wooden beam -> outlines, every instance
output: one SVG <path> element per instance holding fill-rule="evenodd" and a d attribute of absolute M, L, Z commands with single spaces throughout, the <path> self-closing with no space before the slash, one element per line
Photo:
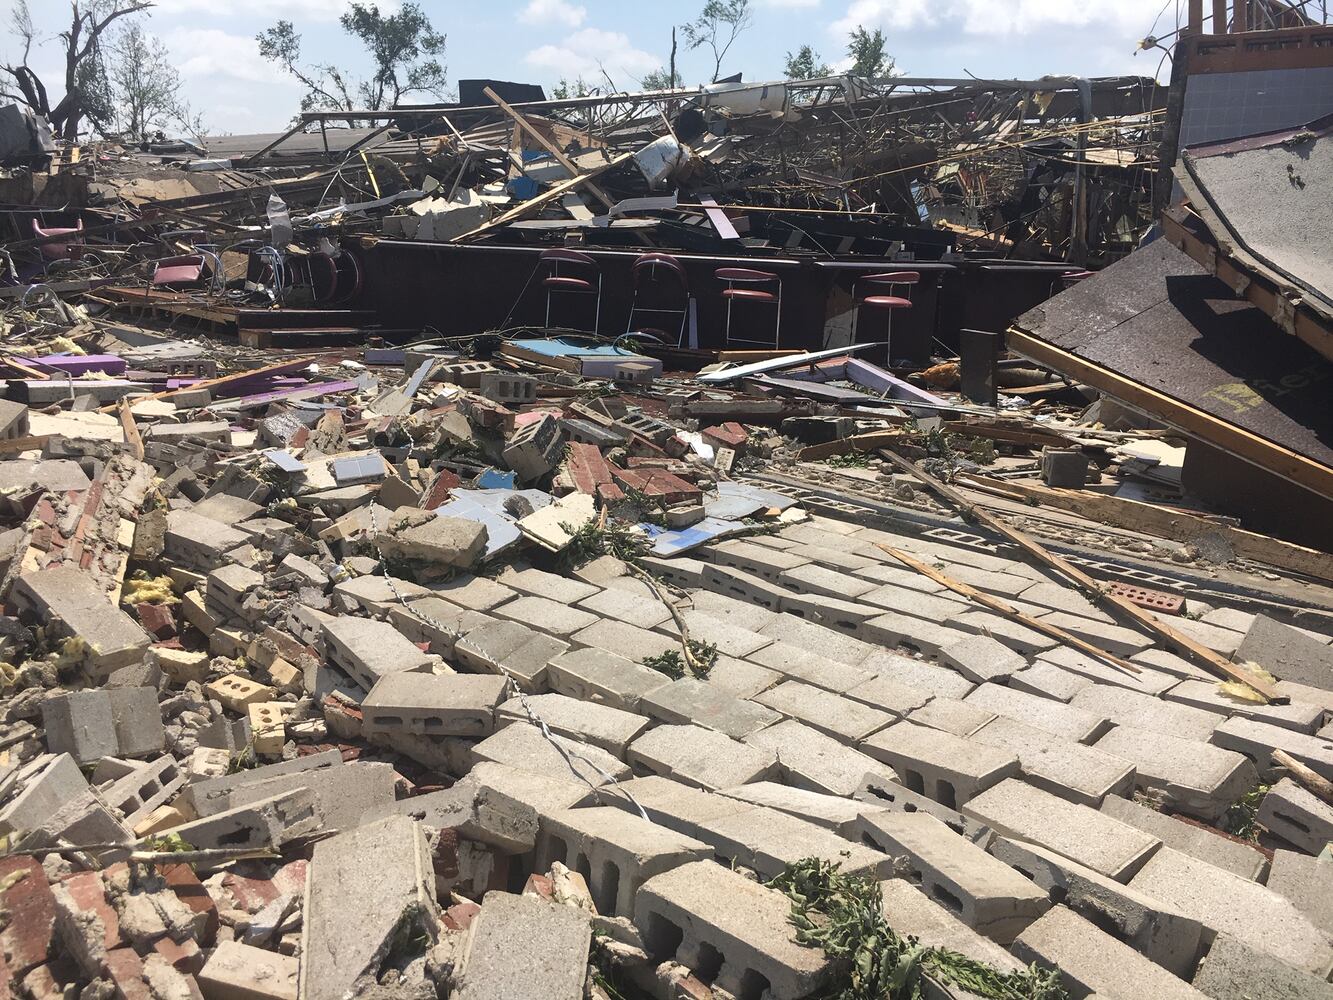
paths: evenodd
<path fill-rule="evenodd" d="M 1110 653 L 1058 627 L 1026 614 L 1011 605 L 951 577 L 909 554 L 882 543 L 874 543 L 878 547 L 911 568 L 960 595 L 977 602 L 997 613 L 1104 662 L 1116 668 L 1132 674 L 1142 673 L 1141 668 Z"/>
<path fill-rule="evenodd" d="M 6 440 L 0 440 L 0 454 L 15 454 L 30 450 L 42 449 L 52 435 L 38 435 Z"/>
<path fill-rule="evenodd" d="M 1191 513 L 1087 490 L 1059 489 L 1011 480 L 999 480 L 976 474 L 964 474 L 964 481 L 979 488 L 1001 492 L 1016 500 L 1027 501 L 1070 512 L 1101 523 L 1133 531 L 1141 531 L 1174 541 L 1191 542 L 1208 535 L 1223 539 L 1236 555 L 1282 569 L 1333 583 L 1333 555 L 1211 520 Z"/>
<path fill-rule="evenodd" d="M 182 392 L 190 392 L 200 389 L 219 389 L 254 378 L 265 375 L 291 374 L 302 369 L 310 364 L 309 359 L 298 359 L 280 362 L 273 365 L 233 373 L 208 380 L 196 382 L 189 386 L 136 398 L 131 402 L 134 404 L 171 397 Z M 112 412 L 118 409 L 118 404 L 111 404 L 101 408 L 100 412 Z M 214 394 L 217 399 L 228 398 L 219 394 Z"/>
<path fill-rule="evenodd" d="M 890 444 L 902 436 L 903 431 L 895 429 L 871 432 L 813 445 L 803 448 L 796 456 L 798 461 L 815 461 L 825 458 L 844 454 L 851 451 L 864 452 L 875 450 Z"/>
<path fill-rule="evenodd" d="M 1281 749 L 1274 749 L 1271 754 L 1273 761 L 1289 770 L 1292 778 L 1325 803 L 1333 806 L 1333 782 L 1329 781 Z"/>
<path fill-rule="evenodd" d="M 621 154 L 605 164 L 555 185 L 538 195 L 521 203 L 508 211 L 471 231 L 455 237 L 449 242 L 456 243 L 471 239 L 527 215 L 585 184 L 591 179 L 633 158 L 634 152 L 630 151 Z"/>
<path fill-rule="evenodd" d="M 130 448 L 131 453 L 136 460 L 142 462 L 145 457 L 145 449 L 143 441 L 134 419 L 128 398 L 123 397 L 119 402 L 119 418 L 125 435 L 125 439 Z"/>
<path fill-rule="evenodd" d="M 506 102 L 491 87 L 485 87 L 484 92 L 501 110 L 515 121 L 516 125 L 537 142 L 544 150 L 550 154 L 574 177 L 581 176 L 581 170 L 570 160 L 558 146 L 551 142 L 522 115 Z M 588 182 L 585 187 L 609 209 L 616 203 L 594 183 Z"/>
<path fill-rule="evenodd" d="M 1215 652 L 1124 598 L 1110 593 L 1097 581 L 1059 555 L 1050 551 L 1027 535 L 1008 526 L 994 516 L 982 510 L 958 490 L 944 483 L 906 459 L 888 450 L 881 450 L 880 454 L 895 465 L 909 472 L 958 509 L 962 514 L 1007 539 L 1035 559 L 1059 572 L 1094 601 L 1120 617 L 1129 619 L 1164 642 L 1174 651 L 1219 676 L 1242 683 L 1258 692 L 1267 702 L 1284 703 L 1289 699 L 1268 682 L 1224 659 Z"/>
<path fill-rule="evenodd" d="M 1221 449 L 1327 498 L 1333 498 L 1333 469 L 1237 426 L 1045 342 L 1012 326 L 1007 334 L 1009 349 L 1037 363 L 1070 376 L 1091 386 L 1150 412 L 1183 431 L 1197 436 Z"/>

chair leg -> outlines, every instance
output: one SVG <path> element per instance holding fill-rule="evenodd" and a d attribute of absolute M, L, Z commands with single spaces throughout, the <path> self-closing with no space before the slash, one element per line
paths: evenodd
<path fill-rule="evenodd" d="M 885 310 L 887 314 L 886 333 L 886 368 L 891 367 L 892 355 L 891 349 L 892 337 L 892 330 L 894 309 Z"/>
<path fill-rule="evenodd" d="M 545 319 L 544 328 L 550 329 L 551 302 L 552 293 L 549 287 L 546 296 L 546 302 Z"/>
<path fill-rule="evenodd" d="M 779 280 L 778 288 L 776 308 L 775 326 L 773 347 L 775 351 L 780 349 L 780 329 L 781 319 L 782 287 L 781 283 Z"/>
<path fill-rule="evenodd" d="M 600 309 L 602 286 L 602 276 L 599 271 L 595 307 L 594 325 L 592 333 L 595 337 L 598 333 L 600 324 Z"/>
<path fill-rule="evenodd" d="M 727 308 L 726 319 L 724 329 L 724 347 L 730 346 L 730 328 L 732 313 L 733 298 L 729 296 L 727 299 Z"/>

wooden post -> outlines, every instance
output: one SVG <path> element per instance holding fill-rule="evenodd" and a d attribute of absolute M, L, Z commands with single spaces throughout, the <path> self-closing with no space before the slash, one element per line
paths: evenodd
<path fill-rule="evenodd" d="M 1237 33 L 1248 31 L 1248 16 L 1249 0 L 1234 0 L 1234 8 L 1232 26 L 1232 32 Z"/>
<path fill-rule="evenodd" d="M 1188 5 L 1188 19 L 1185 33 L 1192 35 L 1197 35 L 1202 33 L 1203 18 L 1203 0 L 1189 0 Z"/>
<path fill-rule="evenodd" d="M 1227 0 L 1213 0 L 1213 16 L 1212 33 L 1219 35 L 1228 33 L 1228 4 Z"/>

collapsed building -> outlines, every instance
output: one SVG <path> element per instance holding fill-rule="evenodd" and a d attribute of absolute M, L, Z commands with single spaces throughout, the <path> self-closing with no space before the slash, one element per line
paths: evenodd
<path fill-rule="evenodd" d="M 1333 30 L 1280 3 L 1190 8 L 1170 80 L 818 79 L 551 100 L 526 85 L 464 80 L 457 105 L 307 114 L 286 135 L 225 137 L 196 149 L 72 148 L 44 142 L 34 120 L 4 180 L 8 284 L 0 288 L 0 684 L 0 995 L 225 1000 L 925 997 L 1330 997 L 1333 966 L 1333 544 L 1328 533 L 1329 187 Z"/>

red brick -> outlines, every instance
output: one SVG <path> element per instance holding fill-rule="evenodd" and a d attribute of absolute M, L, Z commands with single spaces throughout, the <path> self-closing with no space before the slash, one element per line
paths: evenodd
<path fill-rule="evenodd" d="M 553 880 L 548 876 L 534 873 L 530 875 L 523 889 L 522 895 L 532 895 L 549 900 L 554 898 Z"/>
<path fill-rule="evenodd" d="M 614 491 L 611 499 L 623 499 L 623 495 L 619 489 L 613 485 L 613 477 L 612 470 L 596 446 L 583 442 L 571 442 L 568 446 L 562 475 L 566 476 L 578 492 L 594 495 L 600 495 L 602 486 Z"/>
<path fill-rule="evenodd" d="M 628 470 L 613 470 L 613 477 L 623 488 L 636 490 L 651 500 L 658 500 L 667 505 L 702 499 L 702 491 L 693 485 L 665 471 L 652 469 L 630 469 Z"/>
<path fill-rule="evenodd" d="M 167 885 L 180 900 L 196 914 L 204 914 L 203 927 L 199 942 L 206 947 L 211 947 L 215 940 L 219 924 L 219 918 L 216 904 L 190 867 L 184 864 L 163 866 L 161 872 Z"/>
<path fill-rule="evenodd" d="M 236 904 L 236 908 L 249 913 L 256 913 L 280 894 L 270 879 L 251 877 L 234 873 L 229 873 L 223 877 L 222 884 Z"/>
<path fill-rule="evenodd" d="M 153 943 L 153 951 L 161 956 L 179 972 L 191 974 L 197 973 L 204 965 L 204 956 L 198 944 L 193 939 L 187 938 L 182 942 L 176 942 L 164 936 Z"/>
<path fill-rule="evenodd" d="M 121 1000 L 155 1000 L 143 977 L 143 967 L 139 956 L 130 948 L 119 948 L 108 953 L 107 959 L 108 973 L 115 987 L 117 996 Z"/>
<path fill-rule="evenodd" d="M 480 911 L 480 906 L 473 902 L 466 901 L 452 905 L 448 908 L 442 917 L 442 923 L 448 930 L 465 930 Z"/>
<path fill-rule="evenodd" d="M 9 962 L 12 975 L 21 976 L 47 960 L 53 941 L 56 907 L 54 898 L 41 865 L 32 857 L 14 857 L 0 859 L 0 884 L 8 883 L 19 873 L 24 873 L 0 895 L 0 904 L 9 915 L 9 923 L 0 934 L 0 943 Z"/>
<path fill-rule="evenodd" d="M 106 900 L 101 876 L 95 872 L 79 872 L 67 878 L 61 883 L 68 892 L 76 906 L 83 911 L 94 911 L 103 922 L 105 947 L 109 950 L 117 947 L 122 943 L 118 918 L 115 911 Z"/>
<path fill-rule="evenodd" d="M 142 603 L 136 606 L 136 611 L 143 628 L 157 639 L 161 640 L 168 639 L 176 635 L 177 629 L 176 621 L 170 605 Z"/>
<path fill-rule="evenodd" d="M 434 510 L 450 499 L 451 491 L 461 485 L 461 479 L 454 473 L 446 469 L 441 469 L 436 475 L 421 504 L 423 509 Z"/>
<path fill-rule="evenodd" d="M 732 421 L 702 429 L 701 436 L 705 442 L 716 447 L 726 447 L 741 453 L 748 440 L 748 434 L 742 424 Z"/>

